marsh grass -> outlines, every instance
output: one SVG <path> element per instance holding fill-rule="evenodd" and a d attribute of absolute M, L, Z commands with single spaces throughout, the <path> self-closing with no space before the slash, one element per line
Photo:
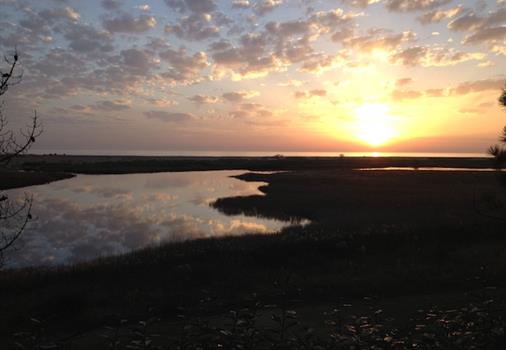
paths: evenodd
<path fill-rule="evenodd" d="M 101 349 L 412 349 L 504 349 L 504 318 L 506 294 L 506 231 L 503 224 L 473 214 L 473 185 L 478 182 L 480 192 L 492 191 L 496 185 L 492 174 L 390 174 L 386 175 L 331 171 L 268 175 L 252 174 L 244 178 L 271 182 L 264 197 L 226 199 L 216 203 L 220 210 L 251 212 L 269 217 L 310 219 L 313 224 L 289 228 L 277 235 L 256 235 L 191 241 L 150 248 L 128 254 L 65 267 L 5 270 L 0 275 L 0 347 L 28 349 Z"/>
<path fill-rule="evenodd" d="M 227 344 L 225 348 L 242 348 L 233 344 L 256 344 L 255 349 L 287 348 L 304 349 L 305 344 L 327 348 L 340 348 L 328 338 L 360 348 L 362 343 L 372 346 L 384 339 L 390 337 L 406 342 L 422 341 L 414 325 L 401 331 L 384 324 L 376 304 L 371 302 L 368 309 L 355 319 L 350 322 L 349 313 L 333 314 L 332 304 L 344 300 L 379 300 L 414 295 L 455 294 L 459 300 L 469 291 L 492 287 L 504 298 L 506 267 L 506 242 L 503 233 L 495 225 L 454 229 L 446 228 L 430 233 L 410 232 L 366 232 L 356 235 L 336 234 L 314 224 L 278 235 L 204 240 L 174 244 L 67 267 L 5 271 L 0 278 L 0 296 L 4 301 L 0 315 L 2 342 L 25 344 L 24 348 L 35 349 L 38 343 L 64 345 L 61 339 L 68 338 L 75 348 L 80 341 L 102 340 L 111 348 L 149 348 L 161 343 L 162 348 L 212 349 L 194 341 L 203 337 L 208 344 Z M 481 317 L 479 327 L 462 322 L 453 332 L 476 332 L 501 334 L 496 325 L 505 319 L 498 310 L 505 307 L 495 299 L 488 308 L 490 296 L 480 295 L 468 303 L 459 305 L 472 311 L 469 317 Z M 304 326 L 306 317 L 299 317 L 300 309 L 311 304 L 318 307 L 328 305 L 328 314 L 313 318 L 311 326 Z M 403 323 L 412 321 L 394 306 L 389 312 Z M 442 327 L 441 323 L 434 318 L 424 328 Z M 188 329 L 177 337 L 180 345 L 173 339 L 182 325 Z M 444 310 L 450 302 L 443 300 L 437 310 Z M 331 333 L 326 319 L 336 323 Z M 96 332 L 104 329 L 107 339 Z M 415 313 L 417 307 L 411 304 L 407 306 Z M 477 337 L 465 341 L 474 342 Z M 461 312 L 459 320 L 465 318 Z"/>
<path fill-rule="evenodd" d="M 321 315 L 322 324 L 315 328 L 304 324 L 299 318 L 297 311 L 276 305 L 266 305 L 256 302 L 254 308 L 245 308 L 231 311 L 220 320 L 195 317 L 189 318 L 179 314 L 180 322 L 170 323 L 161 318 L 155 318 L 145 321 L 120 320 L 114 327 L 106 326 L 99 330 L 100 338 L 89 335 L 60 341 L 50 340 L 38 329 L 33 332 L 16 333 L 14 345 L 19 349 L 84 349 L 92 347 L 99 349 L 173 349 L 183 350 L 232 349 L 258 350 L 283 349 L 317 350 L 336 349 L 478 349 L 483 350 L 501 349 L 506 345 L 505 338 L 504 300 L 488 300 L 470 303 L 459 308 L 449 309 L 419 309 L 413 317 L 399 327 L 395 327 L 395 319 L 383 317 L 383 310 L 370 309 L 368 313 L 343 315 L 339 309 L 334 309 Z M 271 316 L 268 322 L 261 318 L 263 313 Z"/>

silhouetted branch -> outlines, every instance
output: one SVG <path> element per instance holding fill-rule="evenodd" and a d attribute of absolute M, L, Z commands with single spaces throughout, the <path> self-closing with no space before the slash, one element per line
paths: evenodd
<path fill-rule="evenodd" d="M 7 249 L 11 248 L 21 235 L 31 218 L 31 211 L 33 200 L 32 196 L 26 195 L 22 203 L 15 203 L 10 201 L 8 195 L 0 193 L 0 267 L 2 266 L 4 254 Z M 24 129 L 19 130 L 17 134 L 13 130 L 8 128 L 8 121 L 3 112 L 4 103 L 0 103 L 0 169 L 5 166 L 15 157 L 25 152 L 30 148 L 42 131 L 36 112 L 35 112 L 30 124 Z M 16 50 L 11 58 L 3 57 L 8 66 L 7 70 L 0 69 L 0 96 L 4 95 L 10 86 L 20 82 L 22 76 L 15 73 L 19 58 Z"/>
<path fill-rule="evenodd" d="M 496 160 L 496 165 L 498 169 L 502 168 L 506 160 L 506 150 L 503 146 L 495 145 L 488 148 L 488 153 L 493 156 Z M 501 94 L 499 98 L 499 104 L 506 108 L 506 85 L 502 90 Z M 499 138 L 499 140 L 502 144 L 506 144 L 506 126 L 502 129 L 502 133 Z"/>
<path fill-rule="evenodd" d="M 20 130 L 20 133 L 23 138 L 22 142 L 18 141 L 12 130 L 5 130 L 6 128 L 7 122 L 3 114 L 0 109 L 0 164 L 6 164 L 15 157 L 27 151 L 32 145 L 37 137 L 40 136 L 43 130 L 38 120 L 37 114 L 35 111 L 31 123 L 31 125 L 27 126 L 25 130 Z"/>
<path fill-rule="evenodd" d="M 18 62 L 19 57 L 17 51 L 15 51 L 11 60 L 6 56 L 4 56 L 4 60 L 9 67 L 5 72 L 0 68 L 0 96 L 4 94 L 8 90 L 8 86 L 19 83 L 21 81 L 22 75 L 16 75 L 14 74 L 16 66 Z"/>
<path fill-rule="evenodd" d="M 506 145 L 506 125 L 503 129 L 502 135 L 500 137 L 500 142 L 505 143 Z"/>
<path fill-rule="evenodd" d="M 499 98 L 499 101 L 500 105 L 506 108 L 506 85 L 505 85 Z"/>
<path fill-rule="evenodd" d="M 502 145 L 505 145 L 506 145 L 506 126 L 502 129 L 502 133 L 499 138 L 501 145 L 494 145 L 488 148 L 488 153 L 494 157 L 496 165 L 497 172 L 500 182 L 506 185 L 506 175 L 503 171 L 504 166 L 506 163 L 506 148 Z M 486 212 L 479 208 L 477 202 L 475 193 L 473 201 L 473 206 L 475 210 L 479 215 L 495 220 L 506 222 L 506 217 L 502 216 L 497 216 Z M 503 89 L 499 98 L 499 103 L 501 106 L 506 108 L 506 84 Z"/>
<path fill-rule="evenodd" d="M 501 147 L 498 145 L 493 145 L 495 146 L 491 146 L 488 150 L 488 153 L 493 156 L 498 164 L 499 165 L 500 165 L 506 161 L 506 150 Z"/>
<path fill-rule="evenodd" d="M 33 201 L 33 197 L 29 195 L 26 195 L 22 203 L 18 205 L 14 205 L 11 201 L 9 201 L 7 196 L 3 195 L 0 198 L 0 220 L 2 228 L 0 231 L 0 268 L 3 263 L 4 252 L 14 244 L 22 234 L 30 220 L 32 219 L 31 212 Z"/>

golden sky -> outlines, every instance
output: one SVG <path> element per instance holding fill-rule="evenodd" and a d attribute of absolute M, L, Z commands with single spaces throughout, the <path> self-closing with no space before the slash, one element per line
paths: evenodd
<path fill-rule="evenodd" d="M 7 55 L 16 46 L 22 61 L 23 81 L 4 96 L 8 115 L 15 116 L 14 125 L 22 125 L 36 108 L 46 127 L 36 147 L 49 150 L 87 150 L 250 151 L 318 151 L 483 152 L 493 143 L 506 120 L 506 113 L 498 107 L 497 99 L 506 79 L 506 1 L 502 0 L 220 0 L 81 1 L 73 0 L 0 0 L 3 14 L 0 50 Z"/>

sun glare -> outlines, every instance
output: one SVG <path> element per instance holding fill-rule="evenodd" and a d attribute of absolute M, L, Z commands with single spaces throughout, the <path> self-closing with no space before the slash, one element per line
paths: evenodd
<path fill-rule="evenodd" d="M 355 119 L 354 126 L 357 138 L 373 147 L 378 147 L 388 142 L 397 135 L 393 123 L 393 117 L 388 114 L 389 106 L 385 104 L 365 104 L 355 109 Z"/>

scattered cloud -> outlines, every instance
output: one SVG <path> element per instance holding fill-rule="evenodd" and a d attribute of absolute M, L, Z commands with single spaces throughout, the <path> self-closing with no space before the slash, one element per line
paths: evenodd
<path fill-rule="evenodd" d="M 425 13 L 417 18 L 423 24 L 439 23 L 444 20 L 453 18 L 463 11 L 463 6 L 459 6 L 445 10 L 435 10 Z"/>
<path fill-rule="evenodd" d="M 214 96 L 202 95 L 199 94 L 189 97 L 189 100 L 195 103 L 200 105 L 205 104 L 214 104 L 218 102 L 220 100 L 216 97 Z"/>
<path fill-rule="evenodd" d="M 318 1 L 246 0 L 165 0 L 159 3 L 149 0 L 129 4 L 118 0 L 98 0 L 93 7 L 87 2 L 42 0 L 21 2 L 4 0 L 1 7 L 5 14 L 0 35 L 0 51 L 7 54 L 18 47 L 23 67 L 23 84 L 13 87 L 14 96 L 7 101 L 18 114 L 29 113 L 32 107 L 62 123 L 86 125 L 124 120 L 136 121 L 139 114 L 144 116 L 145 129 L 149 128 L 146 120 L 173 122 L 204 123 L 202 130 L 196 127 L 194 132 L 222 139 L 225 133 L 235 134 L 238 125 L 265 130 L 290 120 L 291 115 L 309 115 L 318 117 L 303 119 L 292 129 L 313 123 L 323 123 L 331 113 L 327 108 L 326 96 L 334 97 L 329 103 L 340 113 L 347 113 L 350 104 L 364 102 L 364 91 L 373 100 L 389 99 L 402 105 L 424 98 L 480 98 L 488 93 L 492 99 L 504 75 L 501 69 L 501 60 L 506 54 L 506 9 L 503 2 L 488 1 L 486 7 L 447 0 L 360 0 Z M 470 101 L 461 110 L 469 114 L 473 107 Z M 316 110 L 295 112 L 295 108 L 311 108 Z M 177 134 L 174 139 L 189 137 Z"/>
<path fill-rule="evenodd" d="M 251 7 L 251 4 L 249 0 L 232 0 L 232 8 L 241 9 L 246 9 Z"/>
<path fill-rule="evenodd" d="M 168 69 L 160 75 L 164 78 L 168 79 L 171 83 L 188 84 L 197 82 L 203 79 L 201 74 L 202 70 L 209 66 L 208 57 L 206 53 L 201 51 L 197 52 L 192 55 L 187 53 L 185 49 L 174 50 L 169 48 L 159 54 L 160 58 L 168 63 L 169 65 Z"/>
<path fill-rule="evenodd" d="M 172 9 L 176 10 L 180 12 L 191 12 L 200 14 L 213 12 L 216 8 L 216 4 L 214 0 L 164 0 L 168 7 Z"/>
<path fill-rule="evenodd" d="M 181 39 L 194 40 L 200 40 L 207 39 L 219 36 L 220 28 L 212 23 L 212 16 L 208 14 L 191 14 L 193 15 L 182 18 L 178 24 L 170 25 L 166 25 L 164 29 L 165 33 L 174 35 Z"/>
<path fill-rule="evenodd" d="M 142 15 L 136 18 L 126 14 L 110 19 L 104 19 L 103 23 L 103 27 L 107 30 L 112 33 L 141 33 L 150 30 L 155 27 L 157 23 L 156 19 L 152 16 Z"/>
<path fill-rule="evenodd" d="M 222 95 L 223 99 L 229 102 L 237 103 L 247 99 L 250 99 L 254 97 L 259 95 L 259 91 L 241 91 L 237 92 L 229 92 L 225 93 Z"/>
<path fill-rule="evenodd" d="M 263 15 L 271 11 L 280 6 L 283 2 L 282 0 L 258 0 L 254 7 L 254 9 L 255 13 L 259 15 Z"/>
<path fill-rule="evenodd" d="M 435 8 L 440 7 L 447 4 L 453 0 L 386 0 L 386 6 L 389 10 L 394 11 L 405 12 L 426 10 Z"/>
<path fill-rule="evenodd" d="M 144 112 L 144 114 L 147 118 L 152 119 L 159 120 L 159 121 L 172 123 L 173 122 L 183 122 L 188 121 L 195 118 L 192 114 L 186 113 L 170 112 L 164 111 L 150 110 L 152 111 L 148 111 Z"/>
<path fill-rule="evenodd" d="M 322 89 L 314 89 L 316 90 L 302 91 L 297 91 L 294 93 L 294 97 L 297 99 L 308 99 L 314 97 L 324 97 L 327 95 L 327 91 Z"/>
<path fill-rule="evenodd" d="M 121 6 L 121 4 L 119 0 L 102 0 L 101 3 L 102 7 L 108 10 L 116 10 L 120 8 Z"/>
<path fill-rule="evenodd" d="M 452 48 L 441 46 L 437 47 L 413 46 L 395 53 L 391 58 L 391 62 L 401 64 L 408 66 L 440 67 L 450 66 L 469 61 L 478 61 L 482 60 L 487 56 L 483 53 L 479 52 L 469 52 L 457 51 Z"/>

